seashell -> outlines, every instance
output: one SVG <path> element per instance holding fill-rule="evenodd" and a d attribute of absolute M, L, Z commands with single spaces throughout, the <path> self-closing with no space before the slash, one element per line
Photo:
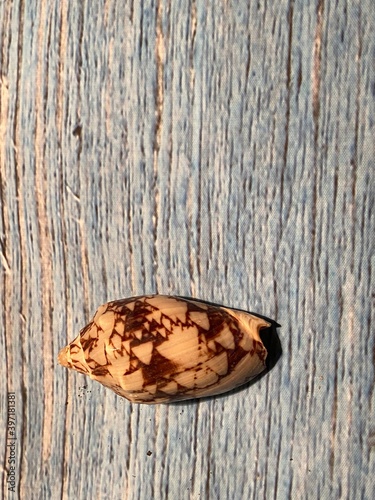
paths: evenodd
<path fill-rule="evenodd" d="M 60 351 L 58 358 L 60 364 L 84 374 L 110 388 L 117 394 L 135 403 L 163 403 L 215 395 L 229 391 L 247 382 L 265 370 L 267 351 L 259 335 L 261 329 L 270 327 L 271 323 L 252 314 L 191 299 L 161 295 L 148 295 L 113 301 L 99 307 L 92 320 L 71 343 Z"/>

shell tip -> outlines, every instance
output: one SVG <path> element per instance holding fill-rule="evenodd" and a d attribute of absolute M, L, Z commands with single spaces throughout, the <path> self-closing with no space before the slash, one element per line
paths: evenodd
<path fill-rule="evenodd" d="M 62 366 L 70 368 L 69 367 L 69 365 L 67 357 L 67 347 L 63 347 L 65 348 L 61 349 L 58 355 L 58 361 Z"/>

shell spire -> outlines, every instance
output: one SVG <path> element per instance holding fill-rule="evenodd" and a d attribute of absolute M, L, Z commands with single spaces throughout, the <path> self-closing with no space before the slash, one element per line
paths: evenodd
<path fill-rule="evenodd" d="M 58 355 L 58 362 L 63 366 L 69 368 L 70 366 L 68 362 L 67 355 L 68 347 L 63 347 L 65 348 L 61 349 Z"/>

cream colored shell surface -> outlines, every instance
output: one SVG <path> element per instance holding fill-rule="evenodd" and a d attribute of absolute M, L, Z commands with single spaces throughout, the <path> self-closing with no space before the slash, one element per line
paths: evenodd
<path fill-rule="evenodd" d="M 190 299 L 160 295 L 148 295 L 113 301 L 100 307 L 92 320 L 69 345 L 60 351 L 59 362 L 63 365 L 85 374 L 110 388 L 119 395 L 138 403 L 162 403 L 214 395 L 228 391 L 249 381 L 264 370 L 267 352 L 259 336 L 259 329 L 271 326 L 265 320 L 251 314 Z"/>

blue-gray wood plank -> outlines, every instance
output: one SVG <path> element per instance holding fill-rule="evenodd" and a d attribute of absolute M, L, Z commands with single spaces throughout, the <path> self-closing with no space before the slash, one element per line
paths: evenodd
<path fill-rule="evenodd" d="M 42 499 L 375 499 L 374 289 L 375 9 L 373 0 L 257 1 L 129 1 L 8 0 L 0 3 L 0 265 L 1 453 L 3 498 Z M 57 351 L 75 336 L 102 302 L 146 292 L 188 295 L 262 313 L 279 321 L 283 355 L 274 369 L 256 384 L 235 394 L 206 401 L 167 406 L 135 406 L 80 375 L 56 365 Z M 7 390 L 16 392 L 16 493 L 8 492 Z"/>

